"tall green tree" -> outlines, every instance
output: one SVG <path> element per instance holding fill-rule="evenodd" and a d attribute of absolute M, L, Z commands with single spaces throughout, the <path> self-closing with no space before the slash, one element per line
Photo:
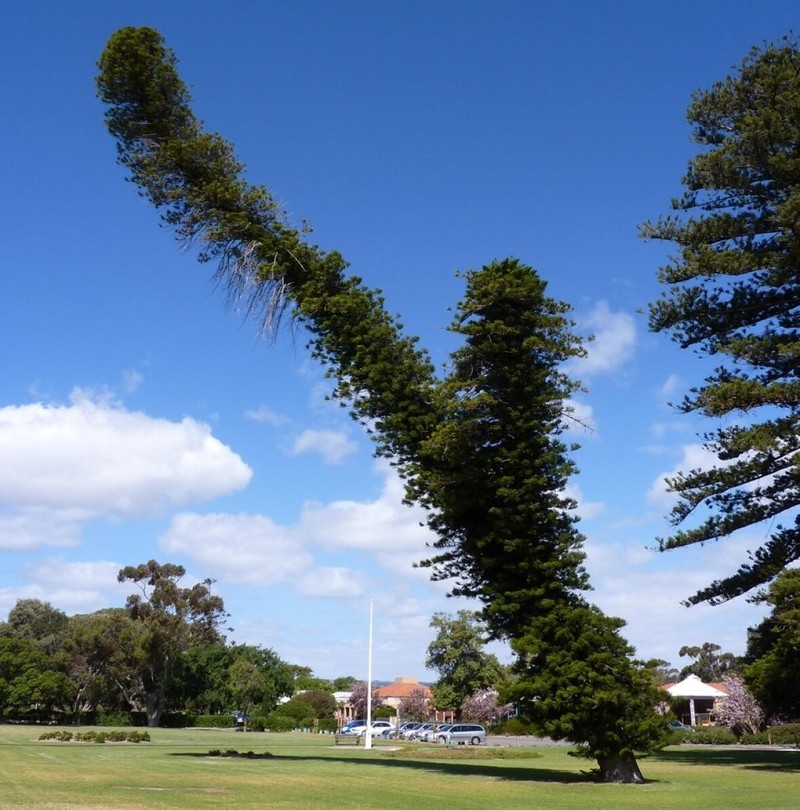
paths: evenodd
<path fill-rule="evenodd" d="M 248 645 L 237 645 L 231 648 L 234 660 L 244 659 L 254 665 L 264 680 L 265 688 L 261 701 L 261 709 L 264 715 L 268 714 L 277 706 L 280 699 L 292 695 L 295 687 L 294 676 L 297 667 L 282 660 L 273 649 Z"/>
<path fill-rule="evenodd" d="M 461 609 L 456 616 L 442 613 L 435 613 L 429 625 L 436 631 L 436 635 L 427 648 L 426 667 L 437 671 L 439 676 L 432 689 L 436 708 L 459 712 L 466 699 L 482 688 L 497 685 L 502 669 L 497 657 L 484 651 L 488 631 L 476 612 Z"/>
<path fill-rule="evenodd" d="M 721 646 L 706 641 L 700 646 L 684 646 L 678 651 L 681 657 L 687 656 L 693 659 L 692 663 L 684 667 L 680 672 L 681 679 L 693 674 L 706 682 L 721 682 L 726 676 L 738 673 L 740 660 L 733 654 L 729 652 L 721 652 Z"/>
<path fill-rule="evenodd" d="M 759 592 L 756 601 L 771 606 L 771 612 L 758 626 L 749 630 L 745 664 L 743 671 L 746 684 L 762 706 L 767 717 L 800 720 L 800 569 L 794 568 L 783 572 L 765 589 Z"/>
<path fill-rule="evenodd" d="M 70 617 L 59 654 L 63 659 L 65 668 L 75 687 L 73 711 L 94 711 L 101 705 L 107 709 L 134 707 L 141 708 L 137 701 L 138 687 L 138 677 L 131 652 L 136 629 L 131 618 L 123 608 L 101 610 L 91 614 L 80 614 Z"/>
<path fill-rule="evenodd" d="M 578 386 L 559 371 L 562 362 L 582 353 L 580 341 L 572 333 L 567 306 L 548 297 L 539 274 L 513 258 L 467 273 L 467 292 L 452 329 L 464 338 L 465 348 L 454 355 L 452 373 L 437 380 L 428 356 L 386 311 L 381 294 L 345 272 L 347 265 L 338 253 L 324 253 L 286 222 L 268 191 L 245 183 L 231 146 L 217 135 L 206 134 L 190 109 L 188 91 L 177 73 L 175 57 L 154 30 L 126 28 L 114 33 L 99 61 L 98 91 L 107 105 L 106 122 L 117 141 L 119 161 L 181 239 L 201 245 L 200 260 L 215 260 L 220 281 L 268 326 L 287 309 L 310 331 L 312 353 L 326 365 L 335 382 L 335 393 L 372 432 L 378 453 L 390 458 L 407 482 L 407 498 L 429 508 L 429 524 L 438 537 L 429 565 L 435 578 L 454 580 L 453 593 L 478 598 L 492 634 L 513 640 L 529 637 L 532 621 L 548 619 L 556 610 L 577 620 L 580 608 L 596 620 L 596 613 L 577 596 L 588 586 L 572 503 L 563 490 L 574 468 L 560 435 L 569 416 L 568 397 Z M 645 751 L 661 742 L 643 708 L 657 697 L 640 683 L 629 647 L 618 642 L 619 620 L 594 621 L 594 641 L 605 632 L 605 648 L 618 654 L 619 689 L 634 689 L 621 716 L 602 716 L 611 729 L 586 750 L 600 762 L 603 779 L 641 781 L 633 746 Z M 565 738 L 586 744 L 591 717 L 587 713 L 584 725 L 561 726 Z M 575 643 L 571 652 L 579 657 L 588 647 Z M 528 654 L 520 649 L 519 665 L 525 670 Z M 548 656 L 539 654 L 536 667 L 547 666 Z M 621 725 L 633 727 L 623 735 L 611 733 Z M 535 682 L 552 687 L 553 679 Z M 590 713 L 591 699 L 582 708 Z"/>
<path fill-rule="evenodd" d="M 22 716 L 34 711 L 47 717 L 52 710 L 70 708 L 74 693 L 73 684 L 54 659 L 40 650 L 32 640 L 6 636 L 0 638 L 0 716 L 5 718 Z"/>
<path fill-rule="evenodd" d="M 118 575 L 118 582 L 130 581 L 138 586 L 140 592 L 128 596 L 126 609 L 133 623 L 129 652 L 135 662 L 138 692 L 142 696 L 149 726 L 157 726 L 166 706 L 165 698 L 171 679 L 179 669 L 183 653 L 193 644 L 204 644 L 220 640 L 219 626 L 226 615 L 222 598 L 211 593 L 211 581 L 207 580 L 188 588 L 180 587 L 179 582 L 186 572 L 182 566 L 151 560 L 147 563 L 121 569 Z"/>
<path fill-rule="evenodd" d="M 797 455 L 800 448 L 800 339 L 800 149 L 800 55 L 796 39 L 787 38 L 752 50 L 733 74 L 693 96 L 687 115 L 699 150 L 683 179 L 684 194 L 672 202 L 673 213 L 641 227 L 644 237 L 668 241 L 676 247 L 676 257 L 659 270 L 659 279 L 667 288 L 650 309 L 650 328 L 670 334 L 679 345 L 714 359 L 718 367 L 683 398 L 678 410 L 708 416 L 720 425 L 705 435 L 707 449 L 717 462 L 712 468 L 687 470 L 668 480 L 669 489 L 680 497 L 670 516 L 676 532 L 658 541 L 663 551 L 722 538 L 755 526 L 766 540 L 737 571 L 690 596 L 687 603 L 722 603 L 768 582 L 800 556 L 800 480 Z"/>
<path fill-rule="evenodd" d="M 64 612 L 53 607 L 50 603 L 35 599 L 20 599 L 9 612 L 7 621 L 4 628 L 5 632 L 14 637 L 32 640 L 44 652 L 51 654 L 57 650 L 61 642 L 61 636 L 67 626 L 68 618 Z"/>

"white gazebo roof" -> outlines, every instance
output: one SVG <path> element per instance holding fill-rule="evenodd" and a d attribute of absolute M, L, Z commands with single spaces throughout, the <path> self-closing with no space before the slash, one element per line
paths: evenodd
<path fill-rule="evenodd" d="M 698 676 L 691 674 L 682 681 L 667 688 L 670 695 L 674 697 L 693 698 L 710 698 L 727 697 L 726 693 L 702 681 Z"/>

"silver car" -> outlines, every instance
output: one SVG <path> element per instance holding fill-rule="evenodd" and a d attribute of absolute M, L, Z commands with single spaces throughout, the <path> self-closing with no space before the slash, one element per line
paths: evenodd
<path fill-rule="evenodd" d="M 482 725 L 476 724 L 461 723 L 452 725 L 449 729 L 436 736 L 440 742 L 462 744 L 468 743 L 474 745 L 485 743 L 486 739 L 486 730 Z"/>

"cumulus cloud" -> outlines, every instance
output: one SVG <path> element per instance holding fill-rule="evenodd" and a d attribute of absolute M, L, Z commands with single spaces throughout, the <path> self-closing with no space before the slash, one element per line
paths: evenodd
<path fill-rule="evenodd" d="M 241 458 L 212 435 L 209 426 L 187 417 L 178 423 L 127 410 L 106 396 L 94 396 L 76 390 L 69 405 L 34 404 L 0 407 L 0 442 L 4 462 L 0 470 L 0 545 L 6 548 L 31 548 L 42 544 L 73 545 L 78 541 L 81 523 L 98 516 L 128 518 L 157 514 L 176 506 L 205 501 L 243 488 L 253 473 Z"/>
<path fill-rule="evenodd" d="M 597 303 L 589 315 L 581 319 L 581 323 L 594 335 L 594 340 L 586 345 L 588 354 L 586 358 L 575 362 L 579 377 L 586 377 L 615 371 L 621 368 L 633 357 L 636 341 L 636 330 L 634 318 L 630 315 L 622 312 L 612 312 L 607 303 L 602 301 Z"/>
<path fill-rule="evenodd" d="M 91 513 L 85 510 L 65 509 L 51 509 L 44 507 L 26 507 L 19 509 L 0 506 L 0 549 L 14 551 L 26 551 L 35 549 L 45 545 L 57 547 L 72 547 L 80 545 L 84 523 L 91 517 Z"/>
<path fill-rule="evenodd" d="M 363 596 L 366 591 L 367 579 L 363 572 L 354 571 L 346 567 L 322 567 L 311 570 L 298 581 L 297 588 L 302 595 L 318 598 L 322 597 L 333 598 L 350 598 Z"/>
<path fill-rule="evenodd" d="M 294 442 L 291 452 L 294 456 L 310 452 L 321 454 L 326 463 L 334 465 L 340 463 L 347 456 L 356 451 L 356 444 L 342 431 L 320 430 L 307 429 L 301 433 Z"/>
<path fill-rule="evenodd" d="M 426 540 L 430 539 L 430 531 L 419 525 L 426 517 L 421 509 L 406 506 L 402 503 L 403 493 L 403 483 L 387 464 L 378 462 L 375 467 L 385 475 L 384 485 L 379 497 L 371 501 L 340 500 L 325 504 L 310 501 L 303 505 L 300 520 L 300 532 L 330 550 L 355 549 L 365 551 L 424 551 Z"/>
<path fill-rule="evenodd" d="M 205 570 L 213 570 L 218 578 L 231 581 L 269 586 L 286 583 L 299 577 L 313 566 L 312 556 L 289 528 L 280 526 L 264 515 L 197 514 L 182 513 L 174 517 L 160 544 L 165 551 L 184 555 L 201 563 Z"/>
<path fill-rule="evenodd" d="M 328 503 L 306 502 L 296 524 L 280 525 L 264 515 L 241 515 L 183 513 L 176 516 L 159 543 L 164 551 L 185 556 L 198 562 L 204 570 L 213 570 L 220 580 L 263 585 L 287 585 L 308 596 L 354 597 L 363 594 L 367 588 L 367 575 L 355 571 L 348 565 L 319 566 L 315 558 L 316 553 L 336 555 L 366 554 L 380 567 L 407 580 L 428 581 L 429 573 L 413 567 L 427 553 L 426 541 L 431 539 L 430 532 L 419 523 L 424 519 L 423 511 L 402 505 L 403 486 L 393 469 L 384 462 L 376 462 L 376 470 L 385 477 L 383 489 L 376 499 L 368 501 L 339 500 Z"/>

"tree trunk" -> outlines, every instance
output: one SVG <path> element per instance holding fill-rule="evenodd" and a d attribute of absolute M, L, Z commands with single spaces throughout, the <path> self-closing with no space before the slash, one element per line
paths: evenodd
<path fill-rule="evenodd" d="M 643 784 L 645 780 L 640 770 L 635 756 L 631 753 L 617 753 L 597 758 L 602 782 L 624 783 Z"/>
<path fill-rule="evenodd" d="M 163 698 L 162 691 L 158 689 L 146 691 L 145 700 L 145 704 L 148 727 L 158 727 L 163 710 Z"/>

